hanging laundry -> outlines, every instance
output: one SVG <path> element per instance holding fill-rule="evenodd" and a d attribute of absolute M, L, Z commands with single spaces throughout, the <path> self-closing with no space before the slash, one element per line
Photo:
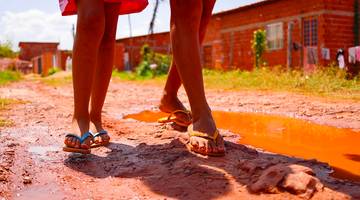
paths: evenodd
<path fill-rule="evenodd" d="M 356 48 L 354 47 L 352 47 L 348 49 L 349 57 L 349 63 L 354 64 L 356 63 Z"/>
<path fill-rule="evenodd" d="M 330 60 L 330 49 L 328 48 L 322 48 L 321 52 L 322 56 L 323 59 L 326 60 Z"/>
<path fill-rule="evenodd" d="M 307 54 L 308 64 L 317 64 L 318 62 L 318 57 L 317 48 L 315 47 L 308 47 L 307 50 Z"/>
<path fill-rule="evenodd" d="M 357 62 L 360 62 L 360 46 L 356 46 L 358 47 L 355 47 L 355 57 Z"/>
<path fill-rule="evenodd" d="M 340 69 L 344 69 L 345 67 L 345 61 L 344 50 L 342 49 L 338 49 L 336 57 L 337 62 L 338 60 L 338 65 Z"/>

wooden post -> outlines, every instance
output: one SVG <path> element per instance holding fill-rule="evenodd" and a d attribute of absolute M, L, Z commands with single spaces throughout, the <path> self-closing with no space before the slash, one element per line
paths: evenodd
<path fill-rule="evenodd" d="M 292 60 L 292 52 L 293 46 L 292 42 L 293 43 L 292 39 L 293 27 L 293 22 L 288 22 L 287 37 L 287 69 L 288 71 L 291 70 Z"/>

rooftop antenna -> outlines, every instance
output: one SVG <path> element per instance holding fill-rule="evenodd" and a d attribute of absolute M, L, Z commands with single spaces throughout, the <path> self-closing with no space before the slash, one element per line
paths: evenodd
<path fill-rule="evenodd" d="M 131 39 L 132 35 L 132 24 L 130 14 L 128 16 L 129 32 L 129 36 Z"/>

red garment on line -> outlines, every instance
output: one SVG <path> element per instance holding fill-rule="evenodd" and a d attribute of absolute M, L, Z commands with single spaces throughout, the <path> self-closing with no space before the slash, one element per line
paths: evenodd
<path fill-rule="evenodd" d="M 146 8 L 148 4 L 148 0 L 104 0 L 104 2 L 113 3 L 121 3 L 121 5 L 119 11 L 119 15 L 135 13 L 140 12 Z M 59 0 L 59 3 L 61 11 L 63 16 L 77 14 L 77 6 L 75 0 Z"/>

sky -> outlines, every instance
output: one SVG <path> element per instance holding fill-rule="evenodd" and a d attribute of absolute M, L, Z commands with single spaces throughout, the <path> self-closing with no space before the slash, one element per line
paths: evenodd
<path fill-rule="evenodd" d="M 70 16 L 62 17 L 59 9 L 58 0 L 0 0 L 0 42 L 11 41 L 14 49 L 18 49 L 18 41 L 52 42 L 60 42 L 60 49 L 71 49 L 73 41 L 72 34 L 72 28 L 73 24 L 76 24 L 76 16 Z M 132 23 L 132 35 L 134 36 L 147 34 L 155 0 L 149 0 L 149 6 L 141 13 L 129 15 Z M 170 11 L 169 0 L 164 0 L 160 5 L 155 27 L 155 32 L 163 32 L 169 30 Z M 261 1 L 259 0 L 217 0 L 214 10 L 215 13 L 236 8 L 245 5 Z M 129 37 L 130 33 L 128 19 L 128 15 L 118 17 L 119 19 L 117 34 L 117 38 Z"/>

